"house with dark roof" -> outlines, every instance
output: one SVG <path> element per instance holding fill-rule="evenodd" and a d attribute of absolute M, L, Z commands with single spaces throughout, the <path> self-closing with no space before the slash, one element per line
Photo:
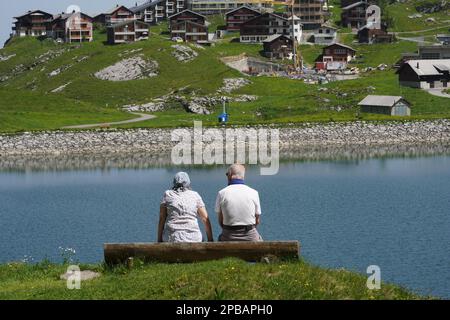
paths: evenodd
<path fill-rule="evenodd" d="M 12 29 L 14 35 L 22 37 L 25 36 L 47 36 L 51 35 L 51 24 L 53 19 L 53 15 L 47 12 L 40 10 L 32 10 L 20 16 L 14 17 L 16 20 Z"/>
<path fill-rule="evenodd" d="M 108 26 L 117 23 L 134 20 L 136 19 L 134 12 L 122 5 L 116 5 L 115 7 L 109 10 L 94 17 L 94 22 L 102 24 Z"/>
<path fill-rule="evenodd" d="M 354 3 L 342 8 L 341 17 L 341 22 L 342 26 L 346 27 L 355 28 L 359 29 L 367 24 L 366 11 L 369 5 L 366 1 L 360 1 L 355 3 Z"/>
<path fill-rule="evenodd" d="M 184 10 L 188 8 L 188 0 L 150 0 L 140 5 L 135 6 L 130 8 L 130 10 L 133 11 L 137 19 L 147 23 L 155 24 L 161 21 L 169 19 L 168 17 L 176 13 L 182 12 Z"/>
<path fill-rule="evenodd" d="M 356 50 L 346 45 L 338 43 L 335 43 L 330 45 L 323 48 L 322 54 L 323 58 L 327 57 L 328 58 L 332 60 L 330 61 L 337 62 L 343 62 L 347 63 L 351 61 L 355 56 L 356 54 Z"/>
<path fill-rule="evenodd" d="M 369 26 L 365 25 L 359 29 L 357 34 L 358 42 L 361 43 L 373 44 L 374 43 L 389 43 L 393 42 L 394 38 L 394 35 L 387 32 L 387 31 L 384 25 L 380 28 L 373 28 Z"/>
<path fill-rule="evenodd" d="M 265 56 L 271 59 L 280 59 L 291 58 L 293 54 L 293 44 L 292 37 L 287 36 L 282 34 L 273 34 L 263 41 L 263 52 Z"/>
<path fill-rule="evenodd" d="M 411 116 L 411 104 L 401 96 L 395 96 L 373 95 L 367 95 L 363 100 L 358 103 L 361 112 L 366 113 L 382 114 L 396 116 Z"/>
<path fill-rule="evenodd" d="M 448 88 L 450 81 L 450 59 L 438 59 L 434 60 L 423 59 L 421 60 L 409 60 L 403 63 L 396 72 L 399 76 L 399 81 L 400 85 L 411 87 L 426 89 L 437 88 Z"/>
<path fill-rule="evenodd" d="M 242 24 L 246 21 L 261 15 L 260 11 L 256 9 L 246 5 L 240 7 L 227 12 L 225 15 L 226 23 L 226 29 L 229 31 L 239 31 Z"/>
<path fill-rule="evenodd" d="M 53 38 L 57 39 L 61 39 L 62 41 L 70 43 L 75 42 L 91 42 L 93 39 L 93 18 L 83 13 L 79 12 L 74 12 L 70 13 L 64 13 L 53 16 L 52 27 L 52 34 Z"/>
<path fill-rule="evenodd" d="M 171 35 L 171 38 L 178 37 L 184 40 L 182 41 L 204 43 L 208 41 L 208 28 L 206 24 L 206 17 L 200 14 L 187 9 L 186 9 L 169 17 L 169 23 Z"/>
<path fill-rule="evenodd" d="M 113 24 L 107 27 L 107 42 L 112 45 L 117 44 L 135 42 L 149 39 L 149 32 L 150 24 L 137 20 L 131 20 Z"/>

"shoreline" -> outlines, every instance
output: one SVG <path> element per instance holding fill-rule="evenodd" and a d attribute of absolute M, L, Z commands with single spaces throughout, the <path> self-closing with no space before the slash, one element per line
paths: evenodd
<path fill-rule="evenodd" d="M 273 125 L 262 125 L 242 127 L 231 127 L 226 129 L 242 129 L 246 130 L 261 129 L 279 129 L 280 149 L 280 154 L 287 153 L 294 149 L 339 148 L 349 150 L 357 148 L 372 148 L 381 146 L 400 147 L 404 145 L 419 145 L 423 144 L 436 145 L 450 145 L 450 120 L 441 119 L 427 121 L 423 120 L 410 122 L 369 122 L 361 121 L 357 122 L 319 123 L 307 123 L 300 125 L 290 125 L 279 128 Z M 84 131 L 50 131 L 34 133 L 25 132 L 20 134 L 8 135 L 4 134 L 0 135 L 0 159 L 13 156 L 70 156 L 85 155 L 89 156 L 111 154 L 111 155 L 137 153 L 147 153 L 156 155 L 167 154 L 178 142 L 171 141 L 171 132 L 176 129 L 100 129 Z M 225 136 L 225 128 L 215 128 L 221 135 Z M 193 133 L 193 127 L 183 128 Z M 204 127 L 204 131 L 210 129 Z"/>

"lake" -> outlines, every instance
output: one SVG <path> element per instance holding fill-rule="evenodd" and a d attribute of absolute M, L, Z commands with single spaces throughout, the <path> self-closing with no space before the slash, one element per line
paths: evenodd
<path fill-rule="evenodd" d="M 345 268 L 365 274 L 368 265 L 378 265 L 381 269 L 382 280 L 397 283 L 423 294 L 431 294 L 450 299 L 450 155 L 425 157 L 375 158 L 362 160 L 292 161 L 281 163 L 279 173 L 274 176 L 259 176 L 259 168 L 253 167 L 247 171 L 247 183 L 259 191 L 263 211 L 260 231 L 265 240 L 300 240 L 302 248 L 301 255 L 312 263 L 329 268 Z M 81 262 L 98 262 L 102 260 L 102 243 L 107 242 L 138 242 L 155 241 L 160 201 L 164 190 L 170 187 L 171 178 L 180 168 L 157 166 L 143 169 L 30 170 L 0 171 L 0 262 L 24 260 L 37 262 L 45 258 L 55 261 L 62 261 L 59 247 L 76 249 L 75 259 Z M 226 185 L 225 166 L 199 168 L 187 168 L 195 189 L 202 195 L 212 218 L 215 239 L 219 231 L 213 207 L 217 191 Z"/>

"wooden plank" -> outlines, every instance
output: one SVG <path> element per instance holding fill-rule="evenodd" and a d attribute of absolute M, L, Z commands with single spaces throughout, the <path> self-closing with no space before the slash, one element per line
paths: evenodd
<path fill-rule="evenodd" d="M 298 259 L 299 255 L 300 245 L 298 241 L 265 241 L 263 242 L 213 242 L 191 243 L 112 243 L 104 244 L 104 259 L 107 264 L 117 264 L 126 263 L 128 258 L 138 258 L 148 262 L 157 262 L 172 263 L 191 262 L 213 260 L 229 257 L 234 257 L 242 259 L 246 261 L 259 261 L 265 257 L 281 259 Z"/>

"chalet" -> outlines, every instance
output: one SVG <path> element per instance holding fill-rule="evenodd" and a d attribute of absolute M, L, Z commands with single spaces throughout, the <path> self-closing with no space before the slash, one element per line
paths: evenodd
<path fill-rule="evenodd" d="M 173 15 L 169 17 L 170 30 L 172 38 L 176 37 L 180 37 L 187 42 L 200 42 L 200 43 L 208 41 L 208 29 L 206 24 L 206 20 L 205 16 L 187 9 L 183 11 Z"/>
<path fill-rule="evenodd" d="M 385 27 L 378 29 L 373 28 L 369 27 L 366 25 L 359 29 L 357 35 L 359 44 L 360 43 L 366 43 L 370 44 L 377 43 L 388 43 L 393 42 L 394 38 L 393 34 L 390 34 L 387 32 Z"/>
<path fill-rule="evenodd" d="M 269 37 L 263 41 L 263 51 L 265 56 L 272 59 L 280 59 L 291 58 L 293 53 L 293 42 L 291 37 L 284 35 L 280 34 L 276 34 Z"/>
<path fill-rule="evenodd" d="M 188 5 L 188 0 L 149 0 L 141 5 L 137 5 L 134 7 L 129 8 L 135 15 L 137 19 L 142 21 L 148 23 L 154 24 L 164 20 L 167 20 L 169 16 L 187 9 Z"/>
<path fill-rule="evenodd" d="M 290 36 L 292 35 L 292 19 L 294 19 L 294 35 L 297 42 L 300 42 L 302 35 L 302 25 L 299 18 L 295 16 L 293 17 L 287 17 L 268 12 L 254 18 L 248 20 L 241 24 L 240 33 L 240 42 L 249 43 L 260 43 L 272 35 L 279 34 Z"/>
<path fill-rule="evenodd" d="M 354 3 L 342 8 L 341 18 L 341 22 L 342 26 L 346 27 L 355 28 L 359 29 L 367 24 L 366 15 L 366 11 L 369 5 L 366 1 L 361 1 Z"/>
<path fill-rule="evenodd" d="M 130 21 L 126 21 L 110 25 L 107 29 L 107 40 L 108 44 L 115 44 L 135 42 L 143 40 L 147 40 L 149 37 L 149 32 L 150 24 L 137 20 Z"/>
<path fill-rule="evenodd" d="M 108 26 L 117 23 L 134 20 L 136 19 L 135 15 L 131 10 L 126 7 L 122 5 L 117 5 L 117 6 L 111 9 L 104 13 L 102 13 L 94 17 L 94 22 L 102 24 Z"/>
<path fill-rule="evenodd" d="M 79 12 L 73 12 L 68 14 L 64 13 L 54 16 L 52 23 L 52 34 L 54 39 L 60 39 L 65 42 L 69 43 L 76 42 L 91 42 L 93 39 L 93 18 L 83 13 Z"/>
<path fill-rule="evenodd" d="M 447 88 L 450 81 L 450 59 L 423 60 L 409 60 L 402 64 L 396 73 L 399 75 L 399 81 L 400 85 L 411 87 L 426 89 L 435 88 Z"/>
<path fill-rule="evenodd" d="M 372 95 L 367 95 L 362 101 L 358 103 L 361 112 L 368 113 L 383 114 L 395 116 L 411 116 L 411 104 L 402 97 L 400 96 L 394 96 Z"/>
<path fill-rule="evenodd" d="M 238 8 L 237 8 L 226 13 L 226 29 L 229 31 L 239 31 L 242 24 L 246 21 L 261 15 L 260 11 L 255 9 L 248 6 L 242 6 Z"/>
<path fill-rule="evenodd" d="M 321 0 L 296 0 L 294 3 L 294 14 L 299 17 L 302 24 L 304 30 L 313 30 L 319 28 L 326 20 L 326 13 L 323 8 L 325 2 Z"/>
<path fill-rule="evenodd" d="M 323 48 L 323 52 L 322 55 L 323 59 L 326 59 L 333 62 L 343 62 L 347 63 L 351 61 L 355 56 L 356 52 L 355 49 L 354 49 L 350 47 L 339 43 L 335 43 L 330 45 Z"/>
<path fill-rule="evenodd" d="M 310 42 L 312 42 L 316 44 L 325 45 L 329 45 L 335 43 L 337 40 L 337 28 L 324 24 L 314 31 L 310 37 Z"/>
<path fill-rule="evenodd" d="M 13 33 L 17 36 L 49 36 L 51 32 L 51 24 L 53 19 L 53 15 L 49 13 L 39 10 L 33 10 L 26 13 L 13 19 L 17 19 L 15 20 L 13 28 Z"/>

